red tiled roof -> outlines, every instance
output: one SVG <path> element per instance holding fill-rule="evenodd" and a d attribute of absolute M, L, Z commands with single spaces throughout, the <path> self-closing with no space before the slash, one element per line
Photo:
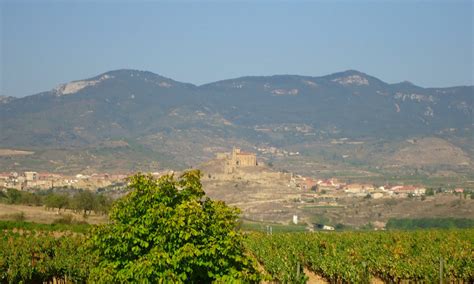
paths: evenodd
<path fill-rule="evenodd" d="M 400 191 L 411 191 L 419 189 L 419 187 L 411 185 L 407 185 L 405 186 L 398 186 L 392 187 L 393 190 Z"/>

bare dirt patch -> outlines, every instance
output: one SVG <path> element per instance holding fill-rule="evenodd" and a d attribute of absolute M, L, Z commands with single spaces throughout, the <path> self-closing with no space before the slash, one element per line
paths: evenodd
<path fill-rule="evenodd" d="M 371 284 L 383 284 L 385 283 L 381 278 L 377 277 L 372 277 L 370 281 Z"/>
<path fill-rule="evenodd" d="M 305 267 L 304 270 L 305 275 L 309 278 L 308 279 L 307 283 L 310 284 L 322 284 L 331 283 L 324 278 Z"/>

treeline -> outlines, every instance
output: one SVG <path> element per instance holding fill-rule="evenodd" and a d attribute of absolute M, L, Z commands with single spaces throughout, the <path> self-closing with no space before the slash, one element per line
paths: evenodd
<path fill-rule="evenodd" d="M 66 192 L 42 191 L 30 192 L 13 189 L 8 189 L 5 191 L 0 191 L 0 203 L 25 205 L 34 206 L 44 206 L 48 209 L 61 211 L 62 210 L 68 209 L 85 214 L 89 214 L 94 211 L 97 214 L 107 214 L 110 209 L 113 202 L 112 198 L 107 195 L 87 190 L 77 190 Z"/>
<path fill-rule="evenodd" d="M 457 228 L 474 228 L 474 219 L 460 218 L 428 218 L 410 219 L 389 219 L 386 225 L 386 229 L 400 229 L 404 230 L 419 229 L 438 228 L 442 229 Z"/>

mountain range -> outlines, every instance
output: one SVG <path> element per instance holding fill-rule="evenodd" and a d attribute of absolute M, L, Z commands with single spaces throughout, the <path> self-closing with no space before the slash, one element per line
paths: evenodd
<path fill-rule="evenodd" d="M 129 151 L 133 155 L 157 161 L 163 165 L 171 161 L 173 165 L 190 166 L 207 158 L 216 150 L 228 149 L 234 145 L 250 148 L 264 145 L 297 150 L 311 143 L 341 139 L 384 141 L 403 141 L 417 137 L 437 137 L 461 147 L 470 158 L 473 129 L 473 108 L 474 86 L 464 86 L 441 88 L 423 88 L 408 82 L 389 84 L 377 78 L 355 70 L 350 70 L 319 77 L 291 75 L 259 76 L 249 76 L 215 82 L 198 86 L 173 80 L 150 72 L 124 69 L 107 72 L 91 78 L 62 84 L 51 90 L 22 98 L 0 97 L 0 148 L 31 149 L 37 151 L 68 151 L 85 150 L 103 156 L 115 149 L 120 152 Z M 3 167 L 8 164 L 4 158 Z M 107 157 L 102 160 L 106 165 Z"/>

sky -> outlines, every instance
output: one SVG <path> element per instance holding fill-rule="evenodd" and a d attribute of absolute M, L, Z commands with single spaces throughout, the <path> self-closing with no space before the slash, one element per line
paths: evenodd
<path fill-rule="evenodd" d="M 424 87 L 443 87 L 459 85 L 473 85 L 473 56 L 474 44 L 473 21 L 473 1 L 279 1 L 132 1 L 44 1 L 0 0 L 0 95 L 20 97 L 52 89 L 59 84 L 91 77 L 112 70 L 126 68 L 150 71 L 179 81 L 200 84 L 247 75 L 293 74 L 319 76 L 350 69 L 359 70 L 389 83 L 394 83 L 406 80 Z"/>

